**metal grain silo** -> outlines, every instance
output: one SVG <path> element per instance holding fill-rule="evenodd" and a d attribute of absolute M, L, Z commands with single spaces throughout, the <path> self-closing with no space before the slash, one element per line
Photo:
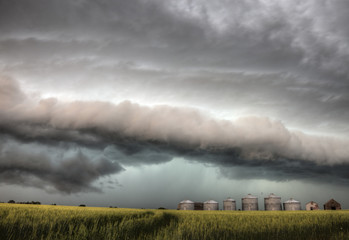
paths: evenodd
<path fill-rule="evenodd" d="M 301 205 L 300 201 L 294 200 L 296 199 L 290 198 L 292 199 L 285 201 L 283 204 L 284 206 L 284 210 L 288 211 L 293 210 L 301 210 Z"/>
<path fill-rule="evenodd" d="M 205 201 L 204 204 L 204 210 L 219 210 L 219 207 L 218 202 L 217 202 L 213 200 L 207 200 L 209 201 Z"/>
<path fill-rule="evenodd" d="M 246 211 L 257 210 L 258 210 L 258 198 L 250 194 L 249 194 L 243 198 L 242 199 L 242 210 Z"/>
<path fill-rule="evenodd" d="M 236 210 L 236 202 L 235 200 L 231 198 L 227 198 L 227 199 L 223 201 L 223 210 Z"/>
<path fill-rule="evenodd" d="M 269 197 L 264 198 L 265 210 L 267 211 L 271 211 L 282 210 L 281 199 L 281 197 L 277 196 L 272 193 L 268 196 Z"/>
<path fill-rule="evenodd" d="M 194 202 L 190 200 L 184 200 L 180 202 L 179 207 L 180 210 L 194 210 Z"/>

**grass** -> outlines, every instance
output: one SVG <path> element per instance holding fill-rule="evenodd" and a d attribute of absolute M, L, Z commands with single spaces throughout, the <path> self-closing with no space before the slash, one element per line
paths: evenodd
<path fill-rule="evenodd" d="M 91 239 L 95 240 L 102 239 L 186 239 L 190 240 L 245 239 L 312 239 L 316 240 L 327 239 L 349 239 L 349 211 L 277 211 L 273 212 L 261 211 L 248 212 L 236 211 L 188 211 L 166 210 L 151 210 L 108 208 L 78 207 L 34 205 L 0 204 L 0 239 L 26 240 L 35 239 Z"/>

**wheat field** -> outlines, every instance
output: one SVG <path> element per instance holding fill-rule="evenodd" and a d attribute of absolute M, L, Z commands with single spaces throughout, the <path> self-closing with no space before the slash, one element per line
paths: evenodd
<path fill-rule="evenodd" d="M 240 211 L 193 211 L 157 210 L 85 207 L 77 207 L 44 205 L 6 204 L 2 203 L 0 207 L 0 239 L 11 239 L 15 240 L 22 239 L 30 240 L 43 239 L 139 239 L 186 239 L 190 240 L 227 239 L 331 239 L 349 239 L 349 211 L 277 211 L 273 212 L 259 211 L 244 212 Z"/>

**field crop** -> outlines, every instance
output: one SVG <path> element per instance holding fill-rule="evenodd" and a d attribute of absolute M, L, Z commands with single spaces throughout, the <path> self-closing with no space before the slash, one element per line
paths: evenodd
<path fill-rule="evenodd" d="M 15 204 L 0 204 L 0 239 L 24 239 L 28 240 L 33 239 L 91 239 L 95 240 L 102 239 L 180 239 L 197 240 L 240 239 L 312 239 L 316 240 L 327 239 L 349 239 L 349 211 L 277 211 L 273 212 L 259 211 L 248 212 L 236 211 L 191 211 L 127 209 L 105 208 L 55 206 L 20 205 Z"/>

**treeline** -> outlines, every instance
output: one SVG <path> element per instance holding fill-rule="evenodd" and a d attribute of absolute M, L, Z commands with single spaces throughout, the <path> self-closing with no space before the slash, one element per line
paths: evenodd
<path fill-rule="evenodd" d="M 23 204 L 28 204 L 41 205 L 41 202 L 37 201 L 33 201 L 21 202 L 16 202 L 13 200 L 9 200 L 8 203 L 12 203 Z"/>

